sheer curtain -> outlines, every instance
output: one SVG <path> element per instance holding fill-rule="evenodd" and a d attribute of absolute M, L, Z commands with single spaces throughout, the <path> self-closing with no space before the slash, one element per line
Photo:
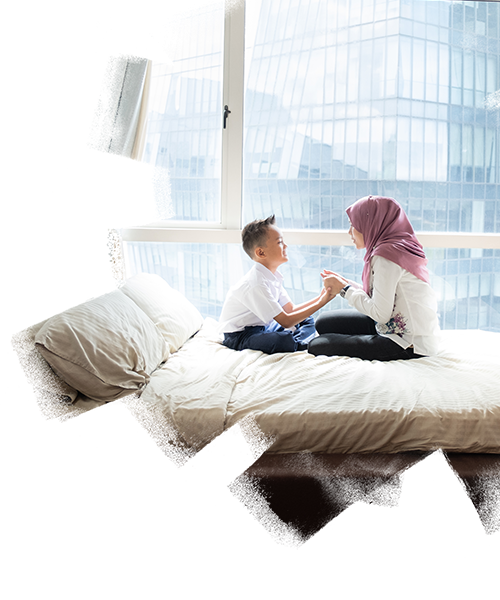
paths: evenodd
<path fill-rule="evenodd" d="M 140 162 L 143 156 L 146 130 L 146 121 L 151 75 L 151 63 L 149 59 L 131 54 L 124 54 L 119 56 L 109 56 L 107 61 L 101 88 L 91 125 L 87 142 L 87 147 L 93 150 L 119 156 Z M 108 228 L 108 246 L 111 276 L 117 285 L 124 277 L 122 258 L 120 247 L 120 231 Z"/>
<path fill-rule="evenodd" d="M 95 116 L 91 146 L 98 150 L 140 160 L 143 155 L 146 124 L 147 107 L 149 94 L 151 63 L 148 59 L 136 57 L 121 56 L 111 58 L 108 64 L 106 75 L 105 90 L 101 96 Z"/>

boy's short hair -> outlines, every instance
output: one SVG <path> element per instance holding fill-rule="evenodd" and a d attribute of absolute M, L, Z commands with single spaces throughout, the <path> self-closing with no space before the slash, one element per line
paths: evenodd
<path fill-rule="evenodd" d="M 275 224 L 275 216 L 274 214 L 264 219 L 257 219 L 247 224 L 242 231 L 242 241 L 243 249 L 252 260 L 254 259 L 254 249 L 260 246 L 265 246 L 267 242 L 268 230 L 270 226 Z"/>

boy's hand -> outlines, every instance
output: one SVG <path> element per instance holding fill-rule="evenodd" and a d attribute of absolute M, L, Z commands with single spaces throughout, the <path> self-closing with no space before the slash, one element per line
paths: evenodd
<path fill-rule="evenodd" d="M 327 287 L 323 287 L 320 294 L 320 299 L 325 302 L 325 304 L 333 299 L 336 295 L 333 291 L 331 287 L 325 288 Z"/>

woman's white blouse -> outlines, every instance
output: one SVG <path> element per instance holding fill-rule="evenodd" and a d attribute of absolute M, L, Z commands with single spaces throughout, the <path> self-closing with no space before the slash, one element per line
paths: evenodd
<path fill-rule="evenodd" d="M 348 282 L 352 285 L 346 292 L 345 297 L 349 304 L 362 313 L 372 318 L 376 323 L 376 329 L 379 334 L 390 338 L 404 348 L 413 345 L 415 353 L 423 355 L 435 355 L 439 348 L 439 326 L 437 314 L 437 301 L 431 286 L 393 262 L 380 256 L 374 256 L 371 260 L 370 285 L 371 295 L 366 294 L 362 287 L 354 282 Z"/>

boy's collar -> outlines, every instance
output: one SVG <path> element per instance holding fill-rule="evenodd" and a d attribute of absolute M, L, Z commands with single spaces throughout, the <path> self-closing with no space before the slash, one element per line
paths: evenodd
<path fill-rule="evenodd" d="M 255 263 L 255 267 L 268 278 L 275 278 L 280 280 L 284 280 L 282 275 L 278 269 L 274 273 L 264 265 L 258 262 L 254 261 Z"/>

